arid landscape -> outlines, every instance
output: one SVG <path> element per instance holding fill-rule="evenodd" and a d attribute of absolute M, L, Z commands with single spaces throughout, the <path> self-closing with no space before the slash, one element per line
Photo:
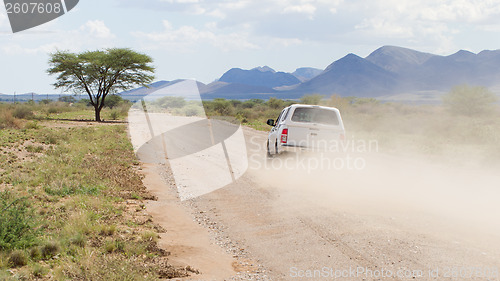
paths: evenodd
<path fill-rule="evenodd" d="M 41 104 L 1 104 L 1 223 L 0 278 L 10 280 L 154 280 L 161 278 L 196 280 L 324 280 L 497 280 L 499 263 L 499 189 L 498 110 L 496 106 L 479 114 L 458 114 L 445 106 L 416 106 L 362 99 L 354 101 L 338 97 L 323 100 L 316 96 L 306 96 L 300 102 L 323 103 L 340 108 L 346 128 L 346 141 L 351 144 L 342 151 L 323 154 L 301 151 L 270 159 L 265 159 L 266 118 L 274 118 L 286 101 L 277 100 L 242 102 L 218 100 L 204 102 L 207 114 L 213 119 L 225 113 L 239 118 L 243 126 L 248 158 L 248 171 L 231 184 L 199 197 L 181 201 L 168 163 L 141 162 L 142 154 L 134 155 L 127 132 L 127 111 L 131 105 L 124 100 L 113 109 L 105 108 L 102 115 L 105 122 L 92 122 L 93 111 L 84 104 L 53 103 Z"/>

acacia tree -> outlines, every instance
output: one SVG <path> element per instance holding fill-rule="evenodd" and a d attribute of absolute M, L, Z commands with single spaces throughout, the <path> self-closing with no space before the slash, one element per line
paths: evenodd
<path fill-rule="evenodd" d="M 147 55 L 139 53 L 127 48 L 113 48 L 105 50 L 89 51 L 76 54 L 64 51 L 60 51 L 50 54 L 50 58 L 49 62 L 50 68 L 46 71 L 51 75 L 58 73 L 57 82 L 53 84 L 56 88 L 63 88 L 69 90 L 86 92 L 90 99 L 90 104 L 95 108 L 95 117 L 96 121 L 101 122 L 101 111 L 105 104 L 105 100 L 108 94 L 118 92 L 118 90 L 126 90 L 138 85 L 145 86 L 150 83 L 154 78 L 153 74 L 155 69 L 151 64 L 153 59 Z"/>

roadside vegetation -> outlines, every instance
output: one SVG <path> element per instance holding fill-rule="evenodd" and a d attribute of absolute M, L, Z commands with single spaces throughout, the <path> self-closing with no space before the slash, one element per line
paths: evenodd
<path fill-rule="evenodd" d="M 79 103 L 50 102 L 45 104 L 0 104 L 0 280 L 150 280 L 186 276 L 186 270 L 176 269 L 167 264 L 168 253 L 157 246 L 159 234 L 164 231 L 144 211 L 144 199 L 155 199 L 144 189 L 139 172 L 139 167 L 126 133 L 126 125 L 117 123 L 95 123 L 55 120 L 60 119 L 76 120 L 93 117 L 93 109 Z M 121 111 L 118 120 L 122 121 L 125 116 Z M 111 115 L 113 108 L 103 113 Z"/>
<path fill-rule="evenodd" d="M 15 128 L 20 129 L 45 120 L 88 121 L 92 121 L 94 117 L 94 113 L 88 99 L 81 99 L 77 101 L 73 96 L 63 96 L 58 101 L 42 100 L 38 103 L 30 101 L 28 102 L 15 104 L 9 103 L 0 103 L 0 129 L 5 128 Z M 110 95 L 106 101 L 105 105 L 102 111 L 103 121 L 111 121 L 123 120 L 127 115 L 132 102 L 124 99 L 117 95 Z"/>
<path fill-rule="evenodd" d="M 429 156 L 446 156 L 445 159 L 459 163 L 473 162 L 486 165 L 500 162 L 500 117 L 500 109 L 495 96 L 485 88 L 463 85 L 452 88 L 443 98 L 443 105 L 414 105 L 398 103 L 383 103 L 375 99 L 369 98 L 341 97 L 337 95 L 326 97 L 319 95 L 306 95 L 298 101 L 283 100 L 275 98 L 271 98 L 266 101 L 258 99 L 244 101 L 234 100 L 215 99 L 211 101 L 203 101 L 207 116 L 221 116 L 228 115 L 237 118 L 242 124 L 258 130 L 268 131 L 270 127 L 265 123 L 268 118 L 276 119 L 283 108 L 294 103 L 315 104 L 335 107 L 340 110 L 344 121 L 347 140 L 376 140 L 382 152 L 413 155 L 418 154 Z"/>

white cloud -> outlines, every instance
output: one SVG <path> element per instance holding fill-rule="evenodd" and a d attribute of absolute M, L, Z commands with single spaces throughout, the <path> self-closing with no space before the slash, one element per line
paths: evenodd
<path fill-rule="evenodd" d="M 313 5 L 309 3 L 305 3 L 307 4 L 296 5 L 288 6 L 284 8 L 284 13 L 302 13 L 312 15 L 315 13 L 316 9 L 317 8 Z"/>
<path fill-rule="evenodd" d="M 456 50 L 455 37 L 464 30 L 469 30 L 490 28 L 496 24 L 500 15 L 500 0 L 479 1 L 475 0 L 423 0 L 419 1 L 409 0 L 381 0 L 379 1 L 366 1 L 345 5 L 353 9 L 357 9 L 362 17 L 355 27 L 356 32 L 368 41 L 376 38 L 387 41 L 395 39 L 405 39 L 407 43 L 433 49 L 429 50 L 438 53 L 448 53 Z"/>
<path fill-rule="evenodd" d="M 110 29 L 106 26 L 104 22 L 100 20 L 89 20 L 79 29 L 85 34 L 87 34 L 93 37 L 103 39 L 111 39 L 115 37 L 116 36 L 112 34 Z"/>
<path fill-rule="evenodd" d="M 3 13 L 4 9 L 2 8 L 0 11 L 0 29 L 2 32 L 4 28 L 5 29 L 9 26 L 8 22 L 8 18 L 6 14 Z"/>
<path fill-rule="evenodd" d="M 9 40 L 0 47 L 0 51 L 5 54 L 12 55 L 20 55 L 25 54 L 32 55 L 49 53 L 58 50 L 68 50 L 74 52 L 81 51 L 90 48 L 103 48 L 112 47 L 113 43 L 112 39 L 116 37 L 104 23 L 103 21 L 97 20 L 90 20 L 77 29 L 65 31 L 60 30 L 53 32 L 41 32 L 41 26 L 33 33 L 21 33 L 9 36 Z"/>
<path fill-rule="evenodd" d="M 166 48 L 172 50 L 187 52 L 192 51 L 195 47 L 206 44 L 213 46 L 226 51 L 237 49 L 254 49 L 259 48 L 257 45 L 253 44 L 248 41 L 248 35 L 246 32 L 230 33 L 217 33 L 215 25 L 212 23 L 208 23 L 203 30 L 190 26 L 182 26 L 176 29 L 172 25 L 169 21 L 165 20 L 163 22 L 164 31 L 158 32 L 147 33 L 143 32 L 132 32 L 132 35 L 142 40 L 145 48 L 154 49 Z"/>
<path fill-rule="evenodd" d="M 477 30 L 485 32 L 494 32 L 500 28 L 500 0 L 348 0 L 217 0 L 150 0 L 147 7 L 190 14 L 200 15 L 196 23 L 183 23 L 183 25 L 204 25 L 202 21 L 215 22 L 216 29 L 194 29 L 196 36 L 209 36 L 203 33 L 207 31 L 212 33 L 212 38 L 239 38 L 240 42 L 251 42 L 264 47 L 266 40 L 270 42 L 276 39 L 285 42 L 299 42 L 290 45 L 312 42 L 317 43 L 350 45 L 354 44 L 375 45 L 399 43 L 410 47 L 423 46 L 434 44 L 433 48 L 443 50 L 455 47 L 453 43 L 462 33 Z M 173 36 L 184 41 L 192 40 L 186 35 L 181 35 L 183 28 L 178 28 Z M 131 0 L 127 0 L 130 5 L 139 5 Z"/>
<path fill-rule="evenodd" d="M 180 3 L 184 4 L 189 3 L 198 3 L 201 1 L 197 0 L 162 0 L 163 2 L 174 3 Z"/>

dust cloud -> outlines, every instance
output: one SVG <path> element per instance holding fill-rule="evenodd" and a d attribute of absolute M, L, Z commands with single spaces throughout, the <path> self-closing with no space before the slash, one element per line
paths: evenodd
<path fill-rule="evenodd" d="M 288 152 L 271 159 L 264 159 L 262 140 L 255 137 L 249 141 L 250 160 L 249 171 L 259 185 L 276 191 L 279 195 L 275 206 L 290 212 L 301 213 L 313 213 L 320 209 L 336 214 L 341 213 L 360 215 L 384 219 L 402 225 L 408 230 L 452 241 L 463 241 L 485 249 L 500 249 L 500 205 L 498 201 L 500 197 L 500 174 L 492 167 L 457 161 L 449 155 L 426 155 L 421 152 L 407 149 L 402 153 L 393 153 L 391 147 L 385 146 L 357 149 L 347 149 L 331 152 L 314 152 L 298 151 Z M 399 147 L 401 143 L 392 141 Z M 369 140 L 351 140 L 360 142 Z M 459 145 L 453 149 L 460 150 Z M 437 138 L 446 136 L 433 136 Z"/>

